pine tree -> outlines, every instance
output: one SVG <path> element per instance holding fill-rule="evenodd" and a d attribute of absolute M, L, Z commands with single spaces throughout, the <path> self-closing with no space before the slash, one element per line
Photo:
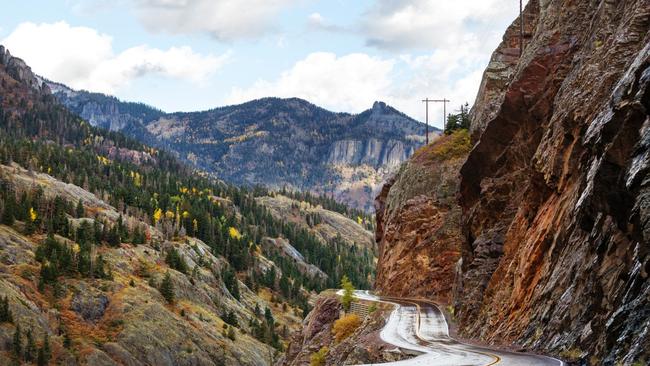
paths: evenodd
<path fill-rule="evenodd" d="M 21 329 L 20 324 L 17 324 L 13 337 L 12 350 L 13 353 L 16 358 L 20 358 L 22 355 L 22 340 Z"/>
<path fill-rule="evenodd" d="M 77 204 L 76 209 L 76 217 L 78 218 L 85 217 L 85 211 L 82 200 L 80 199 Z"/>
<path fill-rule="evenodd" d="M 13 321 L 13 316 L 9 307 L 8 297 L 4 296 L 0 301 L 0 323 L 7 322 L 12 323 Z"/>
<path fill-rule="evenodd" d="M 237 279 L 233 271 L 225 268 L 222 272 L 222 279 L 226 287 L 230 293 L 235 299 L 240 300 L 240 293 Z"/>
<path fill-rule="evenodd" d="M 283 296 L 287 299 L 290 295 L 290 283 L 287 277 L 283 274 L 279 282 L 279 286 Z"/>
<path fill-rule="evenodd" d="M 47 366 L 47 362 L 45 361 L 45 357 L 43 348 L 39 348 L 38 350 L 37 357 L 37 366 Z"/>
<path fill-rule="evenodd" d="M 33 336 L 31 328 L 26 334 L 27 340 L 26 347 L 25 345 L 24 358 L 25 362 L 30 362 L 34 361 L 34 357 L 36 353 L 36 345 Z"/>
<path fill-rule="evenodd" d="M 273 315 L 271 311 L 267 306 L 265 309 L 265 318 L 268 325 L 269 323 L 269 327 L 273 328 L 274 324 L 274 319 Z"/>
<path fill-rule="evenodd" d="M 186 275 L 188 271 L 188 267 L 185 261 L 175 247 L 172 247 L 167 253 L 165 260 L 168 265 L 172 268 Z"/>
<path fill-rule="evenodd" d="M 12 191 L 8 191 L 6 199 L 5 197 L 4 207 L 1 219 L 2 224 L 9 226 L 13 225 L 15 220 L 15 212 L 16 206 L 15 197 Z"/>
<path fill-rule="evenodd" d="M 235 342 L 236 339 L 236 334 L 234 328 L 235 327 L 230 327 L 227 334 L 228 338 Z"/>
<path fill-rule="evenodd" d="M 48 365 L 49 361 L 51 358 L 51 351 L 49 341 L 49 335 L 45 334 L 43 342 L 43 345 L 38 349 L 37 364 L 39 366 L 44 366 Z"/>
<path fill-rule="evenodd" d="M 121 242 L 121 240 L 119 232 L 117 225 L 116 225 L 111 228 L 111 229 L 108 234 L 108 244 L 113 247 L 119 247 Z"/>
<path fill-rule="evenodd" d="M 170 274 L 167 272 L 162 282 L 160 287 L 160 291 L 162 295 L 168 303 L 173 303 L 174 301 L 174 289 Z"/>
<path fill-rule="evenodd" d="M 72 343 L 72 341 L 68 333 L 66 331 L 63 336 L 63 346 L 67 349 L 69 349 L 71 347 Z"/>

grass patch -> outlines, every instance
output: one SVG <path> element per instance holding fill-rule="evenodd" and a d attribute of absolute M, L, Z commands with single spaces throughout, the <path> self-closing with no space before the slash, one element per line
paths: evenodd
<path fill-rule="evenodd" d="M 449 135 L 442 136 L 430 144 L 422 147 L 415 152 L 413 156 L 413 160 L 429 161 L 433 161 L 431 162 L 446 160 L 466 156 L 469 152 L 471 148 L 471 141 L 469 131 L 465 129 L 461 129 L 455 131 Z"/>
<path fill-rule="evenodd" d="M 579 361 L 583 352 L 579 349 L 575 347 L 571 347 L 562 351 L 559 355 L 563 358 L 567 359 L 569 361 Z"/>

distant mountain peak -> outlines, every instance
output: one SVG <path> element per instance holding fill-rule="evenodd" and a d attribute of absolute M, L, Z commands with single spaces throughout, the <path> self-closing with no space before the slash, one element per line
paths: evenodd
<path fill-rule="evenodd" d="M 286 186 L 292 189 L 331 194 L 341 201 L 359 208 L 371 210 L 376 189 L 386 177 L 423 143 L 424 125 L 381 101 L 374 102 L 370 108 L 358 114 L 332 112 L 298 97 L 288 98 L 268 97 L 249 101 L 241 104 L 218 107 L 206 111 L 166 113 L 141 104 L 123 102 L 114 97 L 82 91 L 72 92 L 62 86 L 51 83 L 55 95 L 62 103 L 94 125 L 123 132 L 144 142 L 172 151 L 195 166 L 231 183 L 251 185 L 259 184 L 277 188 Z"/>
<path fill-rule="evenodd" d="M 385 102 L 379 101 L 375 101 L 373 104 L 372 108 L 373 112 L 379 113 L 383 113 L 386 107 L 387 106 Z"/>

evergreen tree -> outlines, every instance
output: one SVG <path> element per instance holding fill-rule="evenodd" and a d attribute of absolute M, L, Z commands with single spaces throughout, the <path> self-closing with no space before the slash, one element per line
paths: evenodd
<path fill-rule="evenodd" d="M 13 316 L 9 307 L 8 297 L 4 296 L 0 301 L 0 323 L 8 322 L 11 323 L 13 322 Z"/>
<path fill-rule="evenodd" d="M 121 243 L 121 240 L 119 232 L 117 225 L 114 225 L 110 230 L 108 234 L 108 244 L 113 247 L 119 247 Z"/>
<path fill-rule="evenodd" d="M 1 220 L 2 224 L 9 226 L 13 225 L 15 220 L 15 214 L 16 206 L 15 197 L 13 192 L 9 191 L 6 195 L 4 202 L 4 207 Z"/>
<path fill-rule="evenodd" d="M 68 333 L 66 331 L 63 336 L 63 346 L 67 349 L 69 349 L 71 347 L 72 343 L 72 341 Z"/>
<path fill-rule="evenodd" d="M 283 274 L 280 280 L 279 285 L 282 294 L 285 298 L 289 298 L 290 294 L 290 283 L 287 277 Z"/>
<path fill-rule="evenodd" d="M 175 247 L 172 247 L 167 253 L 165 260 L 168 265 L 172 268 L 182 273 L 187 274 L 188 270 L 188 267 L 185 261 Z"/>
<path fill-rule="evenodd" d="M 458 113 L 452 114 L 453 113 L 448 114 L 446 123 L 445 128 L 445 134 L 450 134 L 454 131 L 460 129 L 469 129 L 470 125 L 469 110 L 469 105 L 470 104 L 466 103 L 460 106 Z"/>
<path fill-rule="evenodd" d="M 25 347 L 24 356 L 24 360 L 29 363 L 33 361 L 36 354 L 36 346 L 31 329 L 30 328 L 26 334 L 27 342 Z"/>
<path fill-rule="evenodd" d="M 77 218 L 85 217 L 85 211 L 82 200 L 80 199 L 77 204 L 75 212 Z"/>
<path fill-rule="evenodd" d="M 236 316 L 232 310 L 229 311 L 224 313 L 223 317 L 222 318 L 224 321 L 232 326 L 237 327 L 239 326 L 239 324 Z"/>
<path fill-rule="evenodd" d="M 274 318 L 271 310 L 267 307 L 265 309 L 265 318 L 268 325 L 272 328 L 274 324 Z"/>
<path fill-rule="evenodd" d="M 173 303 L 174 301 L 174 287 L 169 272 L 167 272 L 161 283 L 160 290 L 160 291 L 162 295 L 168 303 Z"/>
<path fill-rule="evenodd" d="M 15 357 L 17 358 L 21 358 L 22 356 L 22 340 L 21 329 L 20 324 L 17 324 L 16 327 L 13 337 L 12 347 L 12 351 Z"/>
<path fill-rule="evenodd" d="M 45 334 L 43 342 L 43 345 L 38 349 L 37 364 L 39 366 L 44 366 L 48 365 L 49 361 L 51 358 L 51 351 L 49 341 L 49 335 Z"/>
<path fill-rule="evenodd" d="M 237 279 L 234 272 L 232 270 L 225 268 L 222 272 L 222 279 L 226 287 L 230 293 L 235 299 L 240 300 L 240 293 Z"/>
<path fill-rule="evenodd" d="M 47 362 L 45 361 L 45 357 L 44 353 L 43 348 L 39 348 L 37 354 L 37 366 L 47 366 Z"/>

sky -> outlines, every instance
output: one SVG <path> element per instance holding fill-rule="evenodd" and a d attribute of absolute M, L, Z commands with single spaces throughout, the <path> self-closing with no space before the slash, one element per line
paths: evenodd
<path fill-rule="evenodd" d="M 114 95 L 123 100 L 143 102 L 168 112 L 203 110 L 264 97 L 299 97 L 335 112 L 359 113 L 371 107 L 374 101 L 384 101 L 421 122 L 425 120 L 424 97 L 451 99 L 449 110 L 474 101 L 484 69 L 507 27 L 518 15 L 518 1 L 514 0 L 46 0 L 3 0 L 3 10 L 0 14 L 0 41 L 13 55 L 24 59 L 37 74 L 72 87 Z M 442 106 L 430 105 L 429 120 L 432 125 L 442 127 Z"/>

